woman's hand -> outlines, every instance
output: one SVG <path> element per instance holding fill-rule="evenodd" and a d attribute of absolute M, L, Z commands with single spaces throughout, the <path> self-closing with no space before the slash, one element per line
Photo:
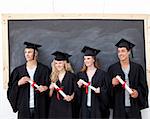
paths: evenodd
<path fill-rule="evenodd" d="M 36 90 L 40 90 L 38 91 L 43 92 L 47 90 L 49 88 L 46 86 L 40 85 L 38 89 Z"/>
<path fill-rule="evenodd" d="M 74 97 L 74 93 L 70 96 L 71 95 L 67 95 L 64 99 L 65 100 L 68 102 L 70 102 Z"/>
<path fill-rule="evenodd" d="M 95 93 L 100 93 L 100 87 L 98 87 L 97 89 L 96 87 Z"/>
<path fill-rule="evenodd" d="M 83 86 L 83 81 L 80 79 L 77 83 L 79 88 L 81 88 L 82 84 Z"/>
<path fill-rule="evenodd" d="M 50 90 L 54 90 L 54 84 L 52 82 L 49 87 Z"/>

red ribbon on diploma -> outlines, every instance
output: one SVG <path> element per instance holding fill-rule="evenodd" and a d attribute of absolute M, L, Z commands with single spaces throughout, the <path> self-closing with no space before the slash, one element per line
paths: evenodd
<path fill-rule="evenodd" d="M 36 82 L 33 81 L 32 85 L 30 85 L 34 88 L 36 87 L 34 87 L 36 83 Z"/>
<path fill-rule="evenodd" d="M 57 99 L 60 100 L 59 90 L 60 92 L 60 90 L 63 91 L 63 88 L 56 88 L 57 94 Z"/>
<path fill-rule="evenodd" d="M 35 89 L 36 89 L 35 84 L 37 83 L 33 81 L 34 82 L 30 85 Z M 40 91 L 38 90 L 34 90 L 38 93 L 40 93 Z"/>
<path fill-rule="evenodd" d="M 125 89 L 126 81 L 124 81 L 123 85 L 122 83 L 122 88 Z"/>
<path fill-rule="evenodd" d="M 88 94 L 88 86 L 92 83 L 90 82 L 87 83 L 89 84 L 85 85 L 84 86 L 86 90 L 86 94 Z"/>

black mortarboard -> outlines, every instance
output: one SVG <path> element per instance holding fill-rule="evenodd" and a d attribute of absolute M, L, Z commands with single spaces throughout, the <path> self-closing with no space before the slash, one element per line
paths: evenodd
<path fill-rule="evenodd" d="M 28 42 L 24 42 L 24 45 L 26 45 L 26 48 L 30 48 L 34 49 L 38 51 L 38 48 L 42 46 L 41 45 L 33 43 Z"/>
<path fill-rule="evenodd" d="M 132 43 L 122 38 L 115 46 L 121 48 L 122 47 L 126 47 L 128 51 L 131 50 L 132 58 L 133 56 L 132 49 L 135 45 Z"/>
<path fill-rule="evenodd" d="M 62 61 L 63 60 L 67 60 L 65 61 L 69 62 L 69 57 L 72 56 L 67 53 L 64 53 L 59 51 L 55 51 L 55 52 L 51 54 L 55 56 L 55 60 Z"/>
<path fill-rule="evenodd" d="M 84 53 L 84 56 L 96 56 L 100 51 L 101 50 L 95 49 L 87 46 L 83 46 L 85 47 L 80 51 Z"/>
<path fill-rule="evenodd" d="M 129 50 L 133 48 L 135 45 L 132 43 L 124 39 L 122 39 L 114 46 L 119 47 L 125 47 Z"/>
<path fill-rule="evenodd" d="M 24 42 L 24 45 L 26 45 L 26 48 L 30 48 L 34 49 L 34 54 L 33 59 L 34 61 L 35 54 L 35 50 L 39 51 L 38 50 L 38 48 L 42 46 L 41 45 L 33 43 L 28 42 Z"/>

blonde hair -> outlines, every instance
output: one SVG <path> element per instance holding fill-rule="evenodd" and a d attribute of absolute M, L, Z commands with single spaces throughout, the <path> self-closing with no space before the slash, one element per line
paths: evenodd
<path fill-rule="evenodd" d="M 94 65 L 95 67 L 99 69 L 100 67 L 100 63 L 98 59 L 94 56 L 91 57 L 95 60 Z M 87 69 L 87 67 L 84 63 L 80 71 L 83 72 L 85 72 Z"/>
<path fill-rule="evenodd" d="M 57 82 L 59 73 L 60 72 L 56 69 L 55 64 L 55 60 L 53 60 L 51 64 L 52 70 L 51 74 L 50 75 L 50 80 L 53 82 Z M 65 63 L 64 67 L 65 71 L 69 71 L 73 73 L 74 72 L 70 63 L 67 63 L 67 61 L 64 61 Z"/>

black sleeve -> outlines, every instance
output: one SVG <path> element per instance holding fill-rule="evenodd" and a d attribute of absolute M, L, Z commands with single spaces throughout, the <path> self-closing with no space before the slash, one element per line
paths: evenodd
<path fill-rule="evenodd" d="M 110 104 L 109 105 L 112 109 L 113 107 L 114 103 L 113 105 L 114 100 L 113 95 L 114 97 L 114 92 L 115 88 L 120 87 L 119 85 L 120 85 L 120 84 L 116 86 L 114 88 L 112 84 L 112 79 L 115 77 L 113 73 L 114 71 L 114 69 L 110 67 L 109 67 L 107 72 L 108 78 L 107 84 L 108 86 L 109 102 Z"/>
<path fill-rule="evenodd" d="M 76 101 L 78 88 L 77 81 L 77 75 L 74 74 L 73 79 L 73 91 L 75 95 L 74 94 L 74 98 Z"/>
<path fill-rule="evenodd" d="M 138 103 L 140 108 L 143 109 L 148 107 L 148 87 L 146 79 L 145 75 L 146 77 L 146 74 L 145 74 L 143 69 L 142 66 L 140 66 L 138 72 L 139 75 L 138 80 L 139 83 L 138 84 L 137 90 L 139 94 L 138 98 L 139 96 L 138 100 L 139 98 Z"/>
<path fill-rule="evenodd" d="M 17 70 L 15 69 L 11 74 L 8 85 L 7 96 L 8 99 L 11 105 L 14 112 L 17 112 L 18 111 L 17 107 L 17 103 L 18 91 L 18 80 L 19 78 Z"/>
<path fill-rule="evenodd" d="M 48 67 L 45 75 L 46 77 L 45 81 L 46 79 L 46 86 L 48 86 L 49 88 L 50 84 L 50 75 L 51 71 Z"/>
<path fill-rule="evenodd" d="M 108 84 L 107 80 L 108 82 L 108 75 L 107 77 L 106 73 L 103 73 L 103 75 L 101 75 L 102 81 L 100 85 L 100 92 L 99 97 L 101 101 L 101 103 L 102 101 L 105 106 L 106 107 L 104 108 L 109 107 L 109 98 L 108 91 L 108 87 L 107 82 Z"/>
<path fill-rule="evenodd" d="M 81 72 L 77 73 L 76 78 L 76 82 L 75 80 L 76 86 L 76 91 L 75 89 L 76 99 L 79 105 L 81 105 L 82 97 L 82 88 L 83 87 L 79 88 L 77 83 L 81 77 L 80 76 L 81 73 L 79 73 Z"/>
<path fill-rule="evenodd" d="M 42 95 L 46 93 L 48 96 L 49 93 L 49 88 L 51 82 L 50 81 L 50 75 L 51 71 L 48 67 L 44 67 L 43 70 L 44 71 L 43 74 L 44 78 L 42 79 L 44 79 L 44 83 L 42 85 L 49 87 L 48 88 L 48 90 L 45 91 L 41 93 L 38 93 Z"/>

